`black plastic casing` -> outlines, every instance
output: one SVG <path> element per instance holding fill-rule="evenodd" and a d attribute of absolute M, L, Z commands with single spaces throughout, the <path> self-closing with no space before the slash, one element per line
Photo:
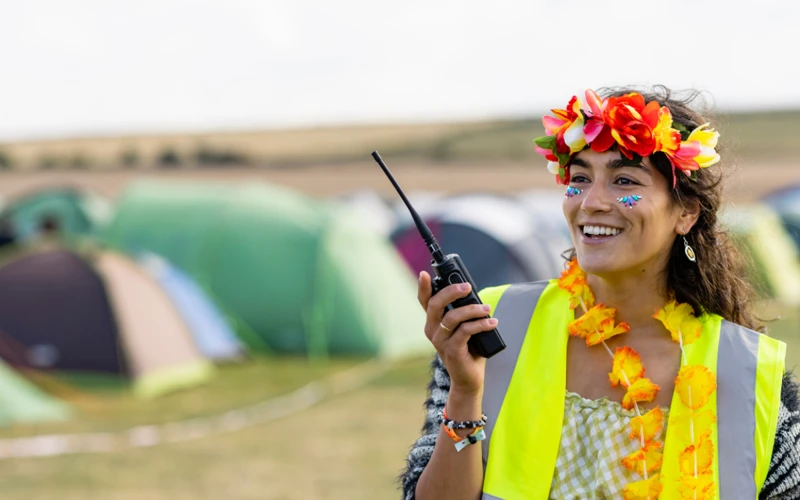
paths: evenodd
<path fill-rule="evenodd" d="M 472 304 L 483 304 L 477 295 L 478 289 L 458 254 L 447 254 L 442 262 L 432 261 L 432 268 L 436 275 L 432 280 L 432 290 L 433 294 L 452 284 L 467 282 L 472 286 L 469 295 L 459 299 L 446 307 L 446 311 Z M 481 332 L 471 336 L 468 342 L 468 350 L 474 355 L 489 358 L 503 350 L 506 346 L 497 328 L 490 331 Z"/>

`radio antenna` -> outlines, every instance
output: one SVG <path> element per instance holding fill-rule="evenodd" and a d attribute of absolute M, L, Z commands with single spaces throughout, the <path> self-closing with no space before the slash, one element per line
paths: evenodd
<path fill-rule="evenodd" d="M 395 188 L 404 203 L 407 207 L 418 230 L 430 252 L 433 258 L 437 262 L 442 262 L 444 259 L 444 255 L 431 230 L 413 207 L 405 195 L 403 191 L 393 176 L 377 151 L 373 151 L 371 154 L 373 158 L 380 166 Z"/>

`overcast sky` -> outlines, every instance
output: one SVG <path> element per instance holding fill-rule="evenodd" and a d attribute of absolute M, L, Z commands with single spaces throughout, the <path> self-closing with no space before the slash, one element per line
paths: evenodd
<path fill-rule="evenodd" d="M 709 91 L 720 109 L 800 107 L 798 2 L 761 0 L 740 6 L 729 0 L 686 0 L 622 2 L 595 0 L 495 0 L 489 1 L 387 0 L 138 0 L 134 1 L 96 0 L 0 0 L 0 140 L 153 131 L 236 129 L 362 122 L 416 121 L 531 115 L 549 107 L 562 107 L 572 94 L 585 88 L 631 83 L 691 87 Z"/>

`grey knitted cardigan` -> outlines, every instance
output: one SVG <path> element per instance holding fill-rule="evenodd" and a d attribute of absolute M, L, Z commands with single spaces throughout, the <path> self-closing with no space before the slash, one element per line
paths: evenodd
<path fill-rule="evenodd" d="M 760 500 L 800 500 L 800 421 L 800 400 L 798 396 L 798 386 L 791 373 L 787 373 L 783 379 L 778 424 L 772 458 L 767 478 L 759 497 Z M 438 434 L 438 426 L 435 419 L 438 412 L 443 409 L 448 396 L 450 385 L 449 375 L 437 355 L 432 364 L 433 377 L 428 388 L 428 398 L 425 403 L 427 414 L 422 430 L 422 435 L 413 446 L 407 459 L 406 467 L 400 478 L 404 500 L 414 500 L 417 482 L 425 467 L 431 458 Z"/>

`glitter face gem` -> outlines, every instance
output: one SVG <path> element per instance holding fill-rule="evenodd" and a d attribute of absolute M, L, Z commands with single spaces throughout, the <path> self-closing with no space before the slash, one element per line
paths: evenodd
<path fill-rule="evenodd" d="M 629 208 L 631 208 L 636 205 L 638 201 L 642 199 L 642 195 L 631 195 L 629 196 L 625 196 L 617 199 L 617 201 L 623 204 Z"/>
<path fill-rule="evenodd" d="M 583 191 L 580 189 L 569 186 L 566 191 L 565 196 L 565 197 L 570 198 L 576 195 L 580 195 Z"/>

